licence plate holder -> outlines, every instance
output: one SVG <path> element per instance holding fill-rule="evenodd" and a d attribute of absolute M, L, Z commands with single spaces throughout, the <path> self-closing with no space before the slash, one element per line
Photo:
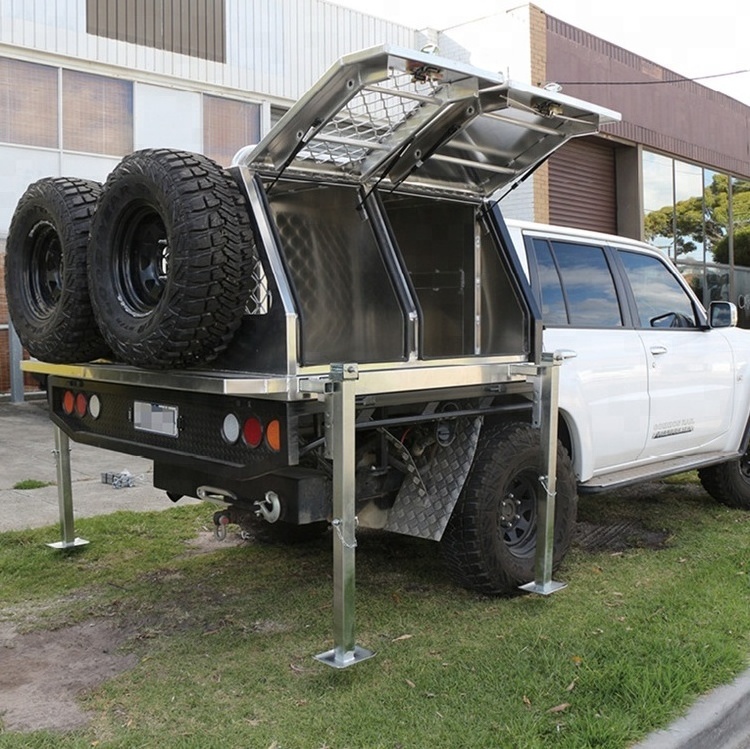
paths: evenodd
<path fill-rule="evenodd" d="M 136 430 L 173 437 L 177 437 L 179 433 L 178 427 L 179 413 L 178 407 L 143 401 L 133 401 L 133 425 Z"/>

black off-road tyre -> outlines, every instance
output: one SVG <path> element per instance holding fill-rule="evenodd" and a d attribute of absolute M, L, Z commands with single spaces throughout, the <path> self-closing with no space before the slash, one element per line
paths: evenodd
<path fill-rule="evenodd" d="M 166 149 L 147 149 L 126 156 L 106 180 L 92 226 L 89 247 L 89 275 L 93 308 L 102 333 L 116 355 L 131 365 L 159 369 L 197 366 L 211 361 L 228 347 L 242 319 L 250 290 L 255 259 L 255 244 L 245 200 L 233 177 L 214 162 L 202 155 Z"/>
<path fill-rule="evenodd" d="M 52 363 L 85 362 L 110 355 L 109 350 L 96 325 L 90 301 L 87 272 L 87 246 L 91 221 L 101 190 L 99 182 L 69 178 L 45 178 L 30 185 L 19 201 L 12 218 L 6 245 L 5 272 L 5 285 L 10 317 L 23 345 L 33 357 Z"/>
<path fill-rule="evenodd" d="M 534 580 L 537 530 L 536 498 L 543 489 L 539 481 L 541 450 L 539 430 L 521 422 L 488 427 L 482 432 L 470 474 L 441 541 L 441 548 L 450 574 L 459 585 L 489 595 L 509 594 L 517 591 L 518 586 Z M 569 549 L 574 531 L 577 507 L 577 488 L 571 461 L 567 452 L 559 443 L 557 477 L 553 568 L 557 568 Z"/>
<path fill-rule="evenodd" d="M 747 453 L 740 458 L 698 470 L 699 478 L 704 489 L 717 501 L 727 506 L 737 509 L 750 510 L 750 454 Z"/>

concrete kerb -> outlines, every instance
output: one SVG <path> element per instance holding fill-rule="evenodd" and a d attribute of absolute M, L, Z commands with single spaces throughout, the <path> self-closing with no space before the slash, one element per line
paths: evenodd
<path fill-rule="evenodd" d="M 731 684 L 723 686 L 700 698 L 687 713 L 667 728 L 652 734 L 643 741 L 635 745 L 631 749 L 750 749 L 750 670 L 747 670 Z"/>

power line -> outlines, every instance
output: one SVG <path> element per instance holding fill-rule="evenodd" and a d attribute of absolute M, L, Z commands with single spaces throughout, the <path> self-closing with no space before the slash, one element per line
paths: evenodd
<path fill-rule="evenodd" d="M 745 69 L 725 73 L 688 78 L 683 77 L 665 80 L 653 81 L 554 81 L 560 85 L 621 86 L 662 85 L 689 82 L 694 82 L 737 75 L 741 74 L 750 73 L 750 69 Z"/>

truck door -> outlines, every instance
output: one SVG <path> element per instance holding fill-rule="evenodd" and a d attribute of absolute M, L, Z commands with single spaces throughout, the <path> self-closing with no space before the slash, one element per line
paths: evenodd
<path fill-rule="evenodd" d="M 563 350 L 573 355 L 563 363 L 560 376 L 560 409 L 580 444 L 576 446 L 576 468 L 582 481 L 595 474 L 609 471 L 637 459 L 645 445 L 649 414 L 648 381 L 646 355 L 638 332 L 626 323 L 624 291 L 618 284 L 610 266 L 610 260 L 603 246 L 574 239 L 540 237 L 526 240 L 529 251 L 532 283 L 541 304 L 544 323 L 544 347 L 546 351 Z"/>
<path fill-rule="evenodd" d="M 648 386 L 650 401 L 649 428 L 642 458 L 661 457 L 688 451 L 702 452 L 721 448 L 730 424 L 734 386 L 734 368 L 732 351 L 722 331 L 706 329 L 700 312 L 672 269 L 659 257 L 620 249 L 617 254 L 624 268 L 636 307 L 636 321 L 648 360 Z"/>

